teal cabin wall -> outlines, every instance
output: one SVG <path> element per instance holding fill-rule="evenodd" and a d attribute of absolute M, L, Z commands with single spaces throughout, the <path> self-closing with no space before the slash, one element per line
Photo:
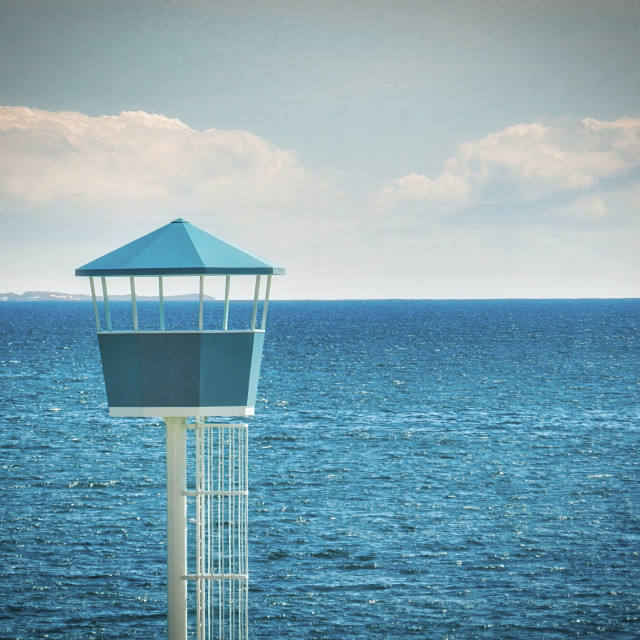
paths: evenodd
<path fill-rule="evenodd" d="M 254 407 L 256 398 L 264 338 L 264 331 L 180 332 L 165 332 L 102 332 L 98 337 L 108 403 L 110 407 Z"/>

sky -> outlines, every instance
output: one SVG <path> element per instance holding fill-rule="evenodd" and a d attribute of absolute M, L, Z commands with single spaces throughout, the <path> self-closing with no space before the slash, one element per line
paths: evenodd
<path fill-rule="evenodd" d="M 525 298 L 640 297 L 640 3 L 636 0 L 259 0 L 0 0 L 0 292 L 36 290 L 88 293 L 87 279 L 74 277 L 74 269 L 179 217 L 288 270 L 273 283 L 272 296 L 283 299 L 396 298 Z"/>

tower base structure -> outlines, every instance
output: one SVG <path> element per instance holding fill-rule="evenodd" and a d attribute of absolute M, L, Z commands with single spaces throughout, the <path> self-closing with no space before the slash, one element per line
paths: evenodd
<path fill-rule="evenodd" d="M 168 640 L 186 640 L 189 631 L 199 640 L 248 640 L 248 424 L 210 423 L 202 416 L 190 423 L 186 417 L 165 417 L 167 437 L 167 534 Z"/>

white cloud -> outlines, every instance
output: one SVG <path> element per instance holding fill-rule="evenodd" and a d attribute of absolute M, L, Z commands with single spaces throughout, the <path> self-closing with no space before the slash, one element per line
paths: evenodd
<path fill-rule="evenodd" d="M 441 174 L 434 178 L 412 173 L 388 184 L 380 190 L 375 199 L 378 205 L 389 207 L 408 202 L 423 202 L 439 213 L 454 212 L 481 204 L 518 203 L 531 202 L 559 194 L 569 194 L 579 198 L 588 191 L 601 188 L 608 179 L 621 177 L 640 166 L 640 119 L 623 118 L 609 123 L 585 118 L 578 129 L 553 127 L 539 123 L 514 125 L 489 135 L 475 142 L 460 144 L 457 156 L 446 161 Z"/>
<path fill-rule="evenodd" d="M 0 271 L 21 279 L 6 288 L 79 290 L 73 276 L 74 268 L 178 216 L 286 266 L 289 274 L 276 287 L 281 297 L 472 297 L 568 295 L 636 295 L 640 233 L 640 120 L 624 119 L 608 122 L 586 119 L 577 127 L 553 127 L 539 123 L 516 125 L 463 145 L 435 178 L 413 172 L 383 187 L 374 200 L 386 207 L 384 214 L 367 206 L 361 193 L 337 194 L 331 185 L 301 166 L 295 155 L 245 131 L 194 130 L 179 120 L 141 112 L 126 112 L 116 116 L 91 117 L 78 113 L 55 113 L 24 108 L 0 108 Z M 440 223 L 424 212 L 454 213 L 468 210 L 474 213 L 458 216 L 459 224 Z M 510 216 L 523 220 L 523 214 L 532 217 L 526 225 L 509 223 Z"/>
<path fill-rule="evenodd" d="M 76 112 L 57 113 L 23 107 L 0 107 L 0 188 L 4 194 L 23 202 L 42 206 L 58 202 L 99 205 L 127 202 L 145 208 L 160 202 L 170 208 L 202 209 L 213 205 L 230 207 L 299 207 L 327 196 L 331 190 L 327 183 L 301 166 L 294 152 L 281 149 L 257 136 L 245 131 L 211 129 L 197 132 L 177 119 L 141 112 L 124 112 L 117 116 L 92 117 Z"/>
<path fill-rule="evenodd" d="M 471 190 L 470 185 L 463 177 L 445 168 L 442 174 L 435 179 L 431 179 L 426 176 L 415 173 L 409 174 L 383 187 L 380 192 L 381 200 L 386 203 L 422 201 L 444 205 L 451 205 L 455 207 L 460 207 L 468 204 Z"/>

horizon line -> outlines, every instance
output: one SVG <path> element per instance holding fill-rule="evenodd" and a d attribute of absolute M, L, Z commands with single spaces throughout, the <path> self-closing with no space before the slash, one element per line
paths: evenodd
<path fill-rule="evenodd" d="M 358 297 L 315 298 L 311 297 L 299 298 L 270 298 L 270 301 L 293 302 L 329 302 L 350 301 L 354 302 L 365 301 L 505 301 L 529 301 L 537 300 L 541 301 L 582 300 L 640 300 L 640 296 L 491 296 L 489 297 Z M 91 302 L 91 295 L 83 293 L 69 293 L 53 291 L 33 290 L 28 290 L 21 293 L 9 292 L 0 293 L 0 302 Z M 196 300 L 200 297 L 197 292 L 182 294 L 173 294 L 164 296 L 164 301 L 181 301 L 190 302 L 189 298 Z M 130 294 L 115 294 L 109 298 L 116 302 L 130 300 Z M 139 302 L 150 302 L 159 301 L 159 296 L 147 296 L 136 296 Z M 205 294 L 205 302 L 222 302 L 223 300 Z M 24 296 L 29 293 L 53 296 L 48 298 L 39 297 L 29 298 Z M 233 299 L 237 301 L 253 301 L 252 297 Z M 4 296 L 15 296 L 21 298 L 9 300 Z M 102 296 L 96 296 L 96 300 L 103 301 Z M 72 298 L 83 298 L 78 300 Z"/>

